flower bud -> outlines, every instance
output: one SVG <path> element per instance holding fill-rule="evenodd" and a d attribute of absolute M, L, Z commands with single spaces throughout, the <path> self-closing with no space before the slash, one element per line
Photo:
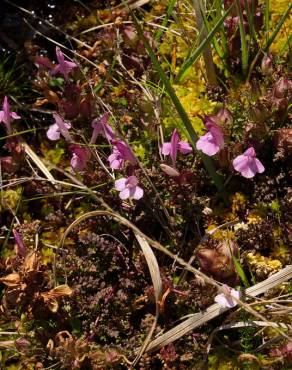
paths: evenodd
<path fill-rule="evenodd" d="M 274 144 L 277 150 L 283 150 L 288 154 L 292 153 L 292 128 L 281 128 L 275 132 L 273 139 Z"/>
<path fill-rule="evenodd" d="M 231 126 L 233 122 L 233 118 L 231 112 L 226 108 L 221 108 L 217 114 L 216 115 L 216 116 L 223 127 L 227 126 Z"/>
<path fill-rule="evenodd" d="M 13 173 L 18 170 L 19 166 L 19 165 L 14 159 L 12 156 L 6 156 L 1 158 L 0 157 L 0 162 L 2 170 L 8 173 Z"/>
<path fill-rule="evenodd" d="M 273 60 L 270 54 L 265 54 L 262 60 L 261 67 L 262 73 L 267 76 L 268 76 L 272 75 L 273 71 Z"/>
<path fill-rule="evenodd" d="M 23 351 L 27 350 L 30 346 L 31 344 L 27 339 L 23 338 L 17 338 L 19 339 L 15 340 L 15 345 L 16 347 L 20 352 Z"/>
<path fill-rule="evenodd" d="M 160 164 L 160 166 L 161 170 L 169 176 L 172 177 L 176 177 L 180 176 L 180 174 L 177 169 L 174 168 L 165 164 Z"/>
<path fill-rule="evenodd" d="M 280 99 L 283 98 L 287 98 L 292 91 L 292 81 L 287 78 L 283 77 L 282 77 L 275 83 L 273 92 L 275 97 Z"/>

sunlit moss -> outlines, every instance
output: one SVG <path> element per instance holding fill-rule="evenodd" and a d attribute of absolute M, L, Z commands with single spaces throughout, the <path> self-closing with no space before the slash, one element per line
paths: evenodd
<path fill-rule="evenodd" d="M 262 217 L 259 212 L 255 211 L 251 211 L 249 215 L 248 214 L 247 219 L 249 224 L 253 224 L 260 223 L 262 221 Z"/>
<path fill-rule="evenodd" d="M 1 195 L 0 212 L 3 210 L 11 209 L 14 210 L 16 209 L 21 196 L 22 190 L 21 188 L 16 188 L 12 189 L 9 189 L 2 192 Z"/>
<path fill-rule="evenodd" d="M 283 262 L 284 263 L 289 261 L 290 255 L 290 251 L 289 247 L 281 242 L 277 244 L 276 245 L 274 249 L 273 248 L 272 257 L 273 257 Z"/>
<path fill-rule="evenodd" d="M 271 51 L 276 53 L 281 52 L 287 41 L 291 33 L 292 23 L 292 18 L 291 14 L 287 18 L 277 36 L 270 48 Z M 271 29 L 272 31 L 279 21 L 281 17 L 285 12 L 291 2 L 290 0 L 270 0 L 271 25 Z"/>
<path fill-rule="evenodd" d="M 278 271 L 282 268 L 282 263 L 278 260 L 263 256 L 258 253 L 254 254 L 252 253 L 248 253 L 247 256 L 247 260 L 249 264 L 251 271 L 259 278 L 264 278 L 268 276 L 273 274 Z"/>

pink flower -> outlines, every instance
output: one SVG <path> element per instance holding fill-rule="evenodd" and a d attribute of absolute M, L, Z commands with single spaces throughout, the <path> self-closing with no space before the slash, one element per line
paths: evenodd
<path fill-rule="evenodd" d="M 113 131 L 111 127 L 108 123 L 109 117 L 109 113 L 106 113 L 100 117 L 95 119 L 92 123 L 91 125 L 93 129 L 92 138 L 91 136 L 90 144 L 94 144 L 96 140 L 98 135 L 102 135 L 107 138 L 107 139 L 110 143 L 114 138 L 115 136 Z"/>
<path fill-rule="evenodd" d="M 265 169 L 261 162 L 256 158 L 256 154 L 254 149 L 255 148 L 251 147 L 250 148 L 246 150 L 243 154 L 236 157 L 233 161 L 233 165 L 235 170 L 241 173 L 242 176 L 246 178 L 250 178 L 254 177 L 256 173 L 261 173 L 265 171 Z"/>
<path fill-rule="evenodd" d="M 166 142 L 162 145 L 161 149 L 161 153 L 164 155 L 170 155 L 170 158 L 171 157 L 174 167 L 176 162 L 177 152 L 179 152 L 183 154 L 187 154 L 193 151 L 191 147 L 187 142 L 181 141 L 178 133 L 176 129 L 175 129 L 171 137 L 171 141 L 170 142 Z"/>
<path fill-rule="evenodd" d="M 77 67 L 77 64 L 76 63 L 65 60 L 64 54 L 61 51 L 59 47 L 56 47 L 56 56 L 59 63 L 51 72 L 51 75 L 54 75 L 58 73 L 62 74 L 65 78 L 67 80 L 68 80 L 68 76 L 71 71 L 72 70 Z"/>
<path fill-rule="evenodd" d="M 24 257 L 26 254 L 26 248 L 20 235 L 17 231 L 18 230 L 14 229 L 12 230 L 14 237 L 15 241 L 17 245 L 17 252 L 20 256 Z"/>
<path fill-rule="evenodd" d="M 72 142 L 72 139 L 70 135 L 68 130 L 71 128 L 71 124 L 69 122 L 65 122 L 62 117 L 58 114 L 54 112 L 53 116 L 55 120 L 55 123 L 48 128 L 47 135 L 48 139 L 55 141 L 60 139 L 61 133 L 67 142 Z"/>
<path fill-rule="evenodd" d="M 89 153 L 88 149 L 80 147 L 77 145 L 72 145 L 70 149 L 73 153 L 70 163 L 73 170 L 77 172 L 83 171 L 86 168 L 87 162 L 90 156 L 90 151 Z"/>
<path fill-rule="evenodd" d="M 137 176 L 130 176 L 127 178 L 122 178 L 115 181 L 115 189 L 120 192 L 119 197 L 123 200 L 128 198 L 132 198 L 137 200 L 142 198 L 144 193 L 142 187 L 141 189 L 138 185 L 137 187 L 138 181 L 136 177 Z"/>
<path fill-rule="evenodd" d="M 226 285 L 224 285 L 223 288 L 225 292 L 217 295 L 216 296 L 214 299 L 221 307 L 226 308 L 232 308 L 236 306 L 237 304 L 237 300 L 240 299 L 240 292 L 236 290 L 232 289 Z"/>
<path fill-rule="evenodd" d="M 117 140 L 113 140 L 112 143 L 114 145 L 112 154 L 108 157 L 108 160 L 111 168 L 115 170 L 116 169 L 121 169 L 126 161 L 130 162 L 133 166 L 137 163 L 136 159 L 129 148 L 123 141 Z"/>
<path fill-rule="evenodd" d="M 224 145 L 224 140 L 222 131 L 220 127 L 216 124 L 212 118 L 207 116 L 207 121 L 206 119 L 205 125 L 208 131 L 206 134 L 200 137 L 196 144 L 196 148 L 201 151 L 205 154 L 209 156 L 212 156 L 216 154 Z"/>
<path fill-rule="evenodd" d="M 12 133 L 11 122 L 14 119 L 20 119 L 21 117 L 17 115 L 17 113 L 16 112 L 12 112 L 10 111 L 10 107 L 7 96 L 4 97 L 3 105 L 3 109 L 4 110 L 0 111 L 0 122 L 3 122 L 6 127 L 7 133 L 8 135 Z"/>

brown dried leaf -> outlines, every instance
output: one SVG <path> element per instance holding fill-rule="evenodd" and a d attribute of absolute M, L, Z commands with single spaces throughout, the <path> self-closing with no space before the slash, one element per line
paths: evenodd
<path fill-rule="evenodd" d="M 1 281 L 3 283 L 9 287 L 17 287 L 20 282 L 20 275 L 17 273 L 12 273 L 4 277 L 0 278 L 0 283 Z"/>
<path fill-rule="evenodd" d="M 50 103 L 57 104 L 59 102 L 59 98 L 57 94 L 54 92 L 50 90 L 46 90 L 45 92 L 44 90 L 44 94 L 46 98 L 47 98 Z"/>
<path fill-rule="evenodd" d="M 29 272 L 37 269 L 38 263 L 38 257 L 36 252 L 30 252 L 26 257 L 23 264 L 23 267 L 26 272 Z"/>
<path fill-rule="evenodd" d="M 47 302 L 48 308 L 49 308 L 51 312 L 56 313 L 58 311 L 59 305 L 57 301 L 58 300 L 53 299 L 49 299 Z"/>
<path fill-rule="evenodd" d="M 56 313 L 59 307 L 59 305 L 57 299 L 62 297 L 65 296 L 70 296 L 73 292 L 71 288 L 68 285 L 64 284 L 66 285 L 61 285 L 52 289 L 49 291 L 41 294 L 44 300 L 51 312 Z"/>
<path fill-rule="evenodd" d="M 43 293 L 42 294 L 44 298 L 51 299 L 57 299 L 64 296 L 70 296 L 73 292 L 71 288 L 67 285 L 65 284 L 56 287 L 47 292 Z"/>
<path fill-rule="evenodd" d="M 48 99 L 37 99 L 33 105 L 33 106 L 37 108 L 38 107 L 40 107 L 48 103 Z"/>

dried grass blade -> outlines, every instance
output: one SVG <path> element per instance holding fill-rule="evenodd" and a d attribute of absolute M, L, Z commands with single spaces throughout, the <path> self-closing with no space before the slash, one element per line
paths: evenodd
<path fill-rule="evenodd" d="M 139 235 L 135 234 L 136 237 L 145 257 L 149 270 L 153 284 L 156 303 L 159 303 L 160 297 L 161 299 L 162 289 L 162 280 L 160 274 L 159 266 L 156 258 L 151 248 L 146 240 Z"/>
<path fill-rule="evenodd" d="M 197 313 L 168 331 L 151 342 L 147 348 L 147 352 L 151 352 L 159 349 L 173 342 L 197 327 L 209 321 L 222 313 L 227 311 L 229 308 L 221 308 L 218 304 L 214 304 L 209 307 L 205 311 Z M 246 292 L 247 296 L 254 297 L 267 291 L 275 286 L 292 278 L 292 265 L 289 265 L 275 274 L 271 276 L 267 279 L 247 289 Z"/>
<path fill-rule="evenodd" d="M 159 303 L 161 298 L 162 292 L 162 280 L 160 274 L 159 266 L 156 258 L 151 248 L 146 240 L 139 235 L 135 234 L 137 240 L 141 248 L 146 260 L 149 270 L 151 277 L 154 290 L 155 299 L 156 303 L 156 312 L 155 319 L 148 333 L 146 338 L 137 355 L 133 363 L 134 367 L 136 365 L 143 354 L 147 348 L 157 324 L 157 322 L 159 315 Z"/>
<path fill-rule="evenodd" d="M 55 185 L 55 183 L 56 183 L 54 178 L 48 169 L 42 161 L 38 156 L 30 147 L 26 142 L 22 142 L 23 147 L 24 145 L 25 152 L 31 159 L 40 170 L 50 182 Z"/>

